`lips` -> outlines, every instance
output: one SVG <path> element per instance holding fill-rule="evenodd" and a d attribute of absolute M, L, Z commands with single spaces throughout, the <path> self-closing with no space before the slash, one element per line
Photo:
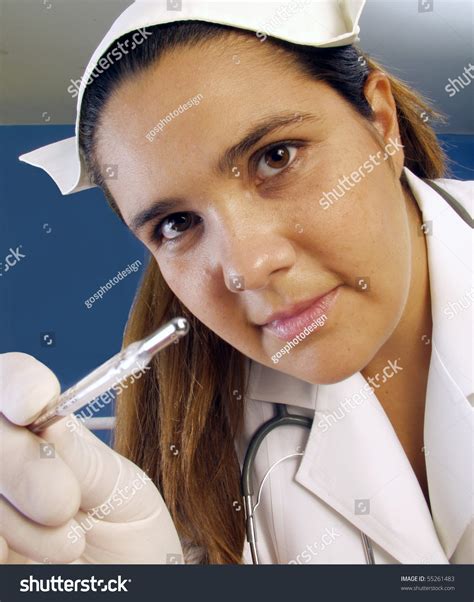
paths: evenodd
<path fill-rule="evenodd" d="M 277 337 L 286 341 L 301 333 L 307 327 L 313 322 L 328 312 L 330 308 L 333 304 L 338 293 L 339 287 L 337 287 L 320 296 L 316 297 L 311 300 L 297 304 L 286 310 L 272 314 L 269 321 L 261 326 L 271 332 Z"/>

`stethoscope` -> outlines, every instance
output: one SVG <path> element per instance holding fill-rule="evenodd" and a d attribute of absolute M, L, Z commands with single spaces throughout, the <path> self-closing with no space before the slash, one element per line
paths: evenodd
<path fill-rule="evenodd" d="M 259 487 L 256 505 L 253 504 L 254 491 L 251 481 L 251 475 L 257 453 L 265 437 L 272 431 L 279 427 L 288 425 L 305 427 L 311 429 L 313 422 L 312 418 L 294 414 L 289 414 L 285 404 L 275 404 L 276 409 L 275 416 L 260 426 L 253 436 L 247 449 L 242 469 L 241 484 L 245 512 L 246 530 L 246 535 L 250 548 L 253 564 L 259 564 L 255 516 L 255 512 L 260 502 L 262 488 L 271 471 L 279 464 L 290 457 L 302 456 L 304 452 L 296 452 L 283 457 L 272 465 L 264 475 Z M 370 540 L 364 533 L 360 531 L 365 557 L 367 564 L 375 564 L 373 551 Z"/>

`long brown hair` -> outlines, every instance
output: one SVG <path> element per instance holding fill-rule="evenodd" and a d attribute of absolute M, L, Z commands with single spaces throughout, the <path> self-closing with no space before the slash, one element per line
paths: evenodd
<path fill-rule="evenodd" d="M 190 335 L 156 356 L 150 368 L 133 386 L 123 391 L 117 403 L 116 450 L 144 469 L 160 489 L 184 544 L 202 549 L 201 563 L 241 563 L 245 531 L 240 499 L 239 467 L 234 445 L 242 425 L 246 375 L 246 358 L 197 320 L 171 291 L 164 280 L 155 261 L 151 258 L 132 307 L 123 341 L 124 345 L 144 337 L 172 317 L 185 316 L 191 324 Z M 277 51 L 275 61 L 290 58 L 307 77 L 329 83 L 370 125 L 373 115 L 364 95 L 364 82 L 371 71 L 380 70 L 387 74 L 395 101 L 406 166 L 419 177 L 435 179 L 445 175 L 446 158 L 431 125 L 442 118 L 423 98 L 373 60 L 365 56 L 354 45 L 332 48 L 312 48 L 269 38 L 266 44 L 272 44 Z M 123 79 L 147 67 L 169 48 L 224 40 L 229 33 L 255 37 L 253 33 L 205 22 L 180 22 L 146 28 L 154 32 L 142 45 L 113 65 L 88 86 L 82 104 L 80 138 L 81 151 L 91 176 L 104 191 L 112 207 L 121 218 L 120 212 L 108 190 L 95 156 L 96 134 L 101 112 L 110 94 Z M 118 40 L 116 44 L 131 36 L 132 32 Z"/>

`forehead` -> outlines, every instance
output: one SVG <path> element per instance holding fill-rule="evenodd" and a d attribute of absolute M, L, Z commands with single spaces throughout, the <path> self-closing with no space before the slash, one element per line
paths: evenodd
<path fill-rule="evenodd" d="M 197 181 L 202 182 L 203 174 L 210 170 L 218 155 L 231 144 L 235 143 L 248 129 L 249 125 L 270 114 L 304 108 L 317 112 L 314 101 L 314 90 L 318 91 L 317 98 L 320 111 L 324 111 L 324 104 L 329 102 L 330 89 L 302 74 L 283 51 L 268 43 L 262 43 L 254 36 L 233 35 L 194 46 L 181 47 L 166 53 L 148 68 L 121 83 L 105 106 L 98 135 L 97 157 L 100 165 L 116 165 L 117 178 L 106 183 L 120 207 L 137 201 L 138 190 L 142 200 L 152 196 L 185 195 L 192 193 Z M 153 135 L 146 137 L 155 128 L 159 128 Z"/>

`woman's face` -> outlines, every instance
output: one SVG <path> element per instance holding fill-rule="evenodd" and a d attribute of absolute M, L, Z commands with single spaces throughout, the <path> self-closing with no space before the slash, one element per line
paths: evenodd
<path fill-rule="evenodd" d="M 404 310 L 410 283 L 410 246 L 407 207 L 399 182 L 404 154 L 395 144 L 387 149 L 393 156 L 395 175 L 370 131 L 375 128 L 386 142 L 399 140 L 393 99 L 385 76 L 377 73 L 366 85 L 366 94 L 377 119 L 371 127 L 331 87 L 302 75 L 277 49 L 254 38 L 233 35 L 226 39 L 168 53 L 156 65 L 123 83 L 105 106 L 98 141 L 98 162 L 118 166 L 118 177 L 106 181 L 127 223 L 154 256 L 170 289 L 201 322 L 245 355 L 261 363 L 313 383 L 334 383 L 364 368 L 392 334 Z M 324 314 L 317 329 L 304 328 Z M 149 133 L 163 119 L 158 134 Z M 284 355 L 279 351 L 292 340 Z M 166 115 L 182 108 L 165 122 Z"/>

